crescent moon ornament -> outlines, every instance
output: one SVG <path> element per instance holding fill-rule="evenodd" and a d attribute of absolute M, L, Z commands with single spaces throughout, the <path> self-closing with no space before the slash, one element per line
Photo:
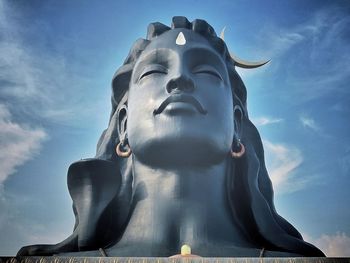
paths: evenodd
<path fill-rule="evenodd" d="M 236 56 L 231 52 L 230 53 L 231 58 L 234 62 L 235 66 L 248 69 L 257 68 L 266 64 L 269 62 L 271 61 L 269 60 L 257 62 L 251 62 L 243 60 Z M 222 30 L 220 34 L 220 38 L 224 41 L 226 26 L 225 26 Z"/>
<path fill-rule="evenodd" d="M 251 62 L 243 60 L 239 58 L 232 53 L 230 51 L 230 55 L 232 59 L 234 62 L 235 66 L 242 68 L 250 69 L 255 68 L 257 68 L 266 64 L 271 61 L 269 60 L 257 62 Z"/>
<path fill-rule="evenodd" d="M 220 34 L 220 38 L 224 41 L 224 36 L 226 28 L 226 27 L 225 25 Z"/>

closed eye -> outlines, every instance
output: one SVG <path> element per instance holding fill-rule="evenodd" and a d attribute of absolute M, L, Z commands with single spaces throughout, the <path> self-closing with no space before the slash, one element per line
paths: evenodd
<path fill-rule="evenodd" d="M 201 65 L 196 67 L 191 71 L 195 74 L 208 74 L 216 77 L 220 79 L 221 80 L 223 80 L 221 75 L 220 74 L 214 67 L 207 65 Z"/>
<path fill-rule="evenodd" d="M 152 74 L 167 74 L 168 72 L 168 71 L 164 66 L 157 64 L 153 64 L 155 65 L 149 65 L 145 67 L 145 68 L 140 75 L 139 80 L 141 80 L 143 78 Z"/>

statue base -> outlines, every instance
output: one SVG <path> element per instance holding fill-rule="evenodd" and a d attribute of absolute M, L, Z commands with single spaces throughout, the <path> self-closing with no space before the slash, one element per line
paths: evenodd
<path fill-rule="evenodd" d="M 329 263 L 333 262 L 350 263 L 350 258 L 338 258 L 316 257 L 312 257 L 308 258 L 304 257 L 290 258 L 221 258 L 185 257 L 172 258 L 158 257 L 85 257 L 39 257 L 33 256 L 35 257 L 0 257 L 0 263 L 304 263 L 308 262 L 315 263 Z"/>

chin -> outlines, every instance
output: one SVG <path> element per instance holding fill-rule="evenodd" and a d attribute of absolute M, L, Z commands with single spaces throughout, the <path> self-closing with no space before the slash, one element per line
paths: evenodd
<path fill-rule="evenodd" d="M 169 130 L 166 132 L 161 132 L 153 133 L 150 137 L 132 141 L 132 137 L 129 140 L 133 153 L 139 161 L 140 161 L 151 166 L 160 167 L 167 167 L 172 166 L 175 168 L 181 166 L 208 166 L 217 164 L 224 160 L 230 151 L 231 144 L 230 140 L 222 140 L 226 136 L 214 135 L 207 130 L 203 130 L 195 132 L 176 129 L 177 130 Z M 133 144 L 133 142 L 137 142 L 137 144 Z"/>

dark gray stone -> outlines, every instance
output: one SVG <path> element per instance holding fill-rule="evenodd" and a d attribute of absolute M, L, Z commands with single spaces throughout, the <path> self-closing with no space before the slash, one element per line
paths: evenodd
<path fill-rule="evenodd" d="M 178 254 L 182 244 L 189 244 L 194 254 L 207 257 L 257 257 L 262 254 L 269 257 L 325 256 L 320 250 L 303 240 L 298 231 L 275 211 L 273 200 L 273 189 L 264 164 L 264 153 L 259 133 L 249 119 L 246 105 L 247 95 L 245 86 L 234 67 L 253 68 L 264 64 L 245 63 L 231 57 L 224 41 L 216 36 L 214 29 L 205 20 L 196 20 L 191 23 L 184 17 L 174 17 L 171 28 L 159 23 L 154 23 L 149 26 L 147 38 L 136 41 L 124 63 L 114 75 L 112 83 L 112 110 L 108 127 L 102 134 L 97 146 L 96 158 L 75 162 L 68 169 L 68 186 L 72 198 L 76 222 L 73 234 L 65 240 L 55 245 L 35 245 L 22 248 L 17 255 L 101 256 L 99 248 L 103 248 L 107 256 L 166 257 Z M 120 152 L 133 151 L 129 157 L 115 154 L 118 143 Z M 241 152 L 244 144 L 245 152 L 241 158 L 233 158 L 232 152 Z"/>

